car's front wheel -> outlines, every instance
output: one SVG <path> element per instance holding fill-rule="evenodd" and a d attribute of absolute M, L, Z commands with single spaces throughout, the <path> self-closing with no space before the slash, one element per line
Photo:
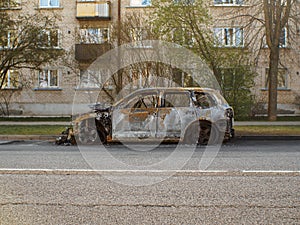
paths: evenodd
<path fill-rule="evenodd" d="M 79 143 L 87 145 L 90 145 L 98 142 L 99 138 L 98 137 L 98 133 L 95 124 L 96 123 L 92 120 L 84 120 L 79 123 L 79 132 L 76 138 Z"/>

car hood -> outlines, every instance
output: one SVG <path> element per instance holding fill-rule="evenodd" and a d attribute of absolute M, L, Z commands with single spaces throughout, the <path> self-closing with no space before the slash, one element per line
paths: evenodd
<path fill-rule="evenodd" d="M 112 106 L 106 103 L 95 103 L 90 105 L 89 104 L 89 109 L 90 107 L 93 111 L 102 112 L 109 112 Z"/>

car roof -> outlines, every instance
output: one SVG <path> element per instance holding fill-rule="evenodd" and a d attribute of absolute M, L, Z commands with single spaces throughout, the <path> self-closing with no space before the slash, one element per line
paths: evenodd
<path fill-rule="evenodd" d="M 175 91 L 173 92 L 180 91 L 194 91 L 215 93 L 220 96 L 220 92 L 217 90 L 209 88 L 193 87 L 148 87 L 150 88 L 146 88 L 138 89 L 132 92 L 128 95 L 123 98 L 118 100 L 114 105 L 118 105 L 120 103 L 125 99 L 129 99 L 134 95 L 136 95 L 140 93 L 154 92 L 157 91 L 166 91 L 170 92 Z"/>
<path fill-rule="evenodd" d="M 132 93 L 142 92 L 153 91 L 159 90 L 160 91 L 199 91 L 214 92 L 218 92 L 217 90 L 209 88 L 193 87 L 152 87 L 148 88 L 144 88 L 136 90 Z"/>

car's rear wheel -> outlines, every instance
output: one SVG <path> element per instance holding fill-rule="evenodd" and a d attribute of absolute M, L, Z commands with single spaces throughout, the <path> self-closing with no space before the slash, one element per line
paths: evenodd
<path fill-rule="evenodd" d="M 207 145 L 209 141 L 211 134 L 211 124 L 206 123 L 202 123 L 200 126 L 200 132 L 199 139 L 198 143 L 203 145 Z"/>
<path fill-rule="evenodd" d="M 187 144 L 198 144 L 203 145 L 212 144 L 216 144 L 221 142 L 220 137 L 220 133 L 216 126 L 211 124 L 211 123 L 204 121 L 200 121 L 192 124 L 188 127 L 185 133 L 184 139 L 184 143 Z"/>
<path fill-rule="evenodd" d="M 184 136 L 183 142 L 186 144 L 192 145 L 193 144 L 198 144 L 200 139 L 200 123 L 198 122 L 196 122 L 192 124 L 186 129 Z"/>

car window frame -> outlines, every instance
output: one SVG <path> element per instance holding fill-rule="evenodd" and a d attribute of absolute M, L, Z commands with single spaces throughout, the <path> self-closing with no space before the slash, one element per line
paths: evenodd
<path fill-rule="evenodd" d="M 160 103 L 161 101 L 161 107 L 159 108 L 182 108 L 191 107 L 192 105 L 191 97 L 191 93 L 189 91 L 183 90 L 185 91 L 168 90 L 162 93 Z M 165 98 L 166 94 L 180 94 L 183 93 L 187 95 L 189 100 L 189 105 L 187 106 L 178 106 L 166 107 L 166 105 Z"/>
<path fill-rule="evenodd" d="M 202 109 L 207 109 L 215 107 L 218 105 L 218 102 L 215 95 L 212 93 L 205 91 L 193 91 L 192 95 L 193 97 L 192 96 L 194 106 L 197 107 L 201 107 L 195 103 L 197 103 L 196 97 L 196 93 L 204 93 L 212 104 L 209 105 L 209 107 L 205 108 Z"/>
<path fill-rule="evenodd" d="M 147 109 L 145 108 L 140 108 L 128 107 L 136 98 L 140 98 L 139 99 L 148 95 L 152 95 L 152 96 L 156 95 L 156 106 L 151 108 L 158 108 L 160 104 L 159 103 L 159 93 L 156 91 L 149 91 L 147 92 L 140 92 L 135 95 L 131 96 L 131 95 L 129 96 L 118 104 L 118 108 L 123 109 Z M 125 103 L 126 99 L 128 100 L 128 99 L 130 100 Z"/>

